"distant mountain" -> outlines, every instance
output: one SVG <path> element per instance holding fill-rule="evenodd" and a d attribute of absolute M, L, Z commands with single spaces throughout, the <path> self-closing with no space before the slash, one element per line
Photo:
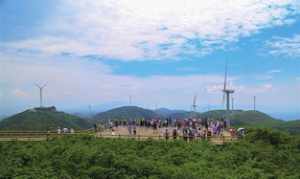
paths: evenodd
<path fill-rule="evenodd" d="M 300 134 L 300 120 L 295 120 L 291 121 L 287 121 L 283 123 L 276 125 L 274 128 L 281 130 L 282 130 L 295 134 Z"/>
<path fill-rule="evenodd" d="M 300 119 L 300 112 L 280 112 L 282 113 L 278 112 L 277 112 L 270 113 L 271 116 L 275 118 L 280 119 L 287 121 L 298 119 Z"/>
<path fill-rule="evenodd" d="M 116 108 L 103 112 L 99 113 L 96 115 L 95 114 L 94 120 L 98 121 L 105 120 L 128 120 L 133 119 L 131 120 L 138 119 L 142 119 L 142 118 L 146 119 L 150 119 L 154 118 L 161 117 L 161 116 L 154 112 L 154 111 L 138 107 L 134 106 L 126 106 L 122 107 Z"/>
<path fill-rule="evenodd" d="M 201 113 L 189 111 L 184 111 L 186 112 L 180 112 L 174 113 L 168 116 L 172 119 L 180 119 L 193 118 L 197 118 L 201 117 Z"/>
<path fill-rule="evenodd" d="M 50 107 L 48 108 L 38 108 L 30 109 L 12 116 L 4 119 L 0 123 L 0 130 L 24 131 L 38 131 L 55 130 L 59 127 L 64 127 L 78 129 L 82 129 L 89 128 L 90 124 L 85 120 L 79 117 L 62 112 L 56 111 L 56 107 Z"/>
<path fill-rule="evenodd" d="M 155 110 L 154 111 L 154 112 L 161 116 L 165 117 L 169 117 L 173 114 L 180 113 L 184 113 L 187 111 L 181 110 L 173 110 L 166 108 L 160 108 Z"/>
<path fill-rule="evenodd" d="M 212 111 L 203 112 L 203 113 L 188 111 L 181 111 L 174 113 L 172 113 L 168 116 L 174 119 L 187 118 L 202 117 L 206 117 L 215 119 L 219 119 L 225 116 L 226 114 L 226 110 L 210 110 Z M 232 113 L 231 114 L 235 113 L 242 112 L 242 110 L 235 110 L 230 112 Z"/>
<path fill-rule="evenodd" d="M 6 116 L 2 115 L 0 115 L 0 121 L 6 118 Z"/>

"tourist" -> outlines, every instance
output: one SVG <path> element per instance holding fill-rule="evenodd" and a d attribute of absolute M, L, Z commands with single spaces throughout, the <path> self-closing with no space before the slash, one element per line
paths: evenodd
<path fill-rule="evenodd" d="M 128 127 L 128 131 L 129 135 L 132 135 L 132 127 L 130 123 L 129 123 Z"/>
<path fill-rule="evenodd" d="M 188 141 L 188 132 L 187 128 L 184 128 L 183 131 L 183 137 L 184 141 Z"/>
<path fill-rule="evenodd" d="M 133 127 L 133 133 L 135 137 L 137 133 L 137 129 L 135 125 Z"/>
<path fill-rule="evenodd" d="M 174 140 L 176 140 L 178 135 L 177 129 L 175 128 L 174 127 L 172 135 Z"/>
<path fill-rule="evenodd" d="M 168 140 L 169 138 L 169 132 L 167 127 L 165 130 L 165 139 Z"/>

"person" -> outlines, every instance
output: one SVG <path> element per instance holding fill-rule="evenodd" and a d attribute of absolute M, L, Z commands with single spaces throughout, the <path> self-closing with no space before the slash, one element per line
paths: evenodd
<path fill-rule="evenodd" d="M 184 128 L 183 131 L 183 137 L 184 141 L 188 141 L 188 132 L 187 128 Z"/>
<path fill-rule="evenodd" d="M 172 136 L 174 137 L 172 138 L 176 140 L 178 135 L 177 129 L 175 127 L 173 130 Z"/>
<path fill-rule="evenodd" d="M 223 125 L 226 130 L 227 128 L 227 120 L 223 119 Z"/>
<path fill-rule="evenodd" d="M 168 140 L 169 138 L 169 132 L 167 127 L 165 130 L 165 139 Z"/>
<path fill-rule="evenodd" d="M 137 133 L 137 129 L 135 125 L 133 127 L 133 133 L 135 137 Z"/>
<path fill-rule="evenodd" d="M 234 128 L 230 128 L 229 130 L 231 137 L 235 137 L 236 132 Z"/>
<path fill-rule="evenodd" d="M 109 128 L 112 129 L 113 127 L 113 122 L 109 121 Z"/>
<path fill-rule="evenodd" d="M 113 126 L 111 129 L 111 135 L 114 136 L 115 134 L 115 128 Z"/>
<path fill-rule="evenodd" d="M 208 130 L 208 126 L 209 126 L 208 122 L 208 118 L 205 117 L 204 120 L 204 125 L 206 130 Z"/>
<path fill-rule="evenodd" d="M 62 128 L 58 127 L 57 132 L 59 134 L 61 134 L 61 129 Z"/>
<path fill-rule="evenodd" d="M 132 135 L 132 127 L 130 123 L 128 126 L 128 129 L 129 135 Z"/>
<path fill-rule="evenodd" d="M 189 141 L 192 141 L 194 138 L 194 134 L 192 129 L 190 128 L 188 128 L 188 135 Z"/>
<path fill-rule="evenodd" d="M 232 127 L 230 125 L 230 119 L 226 119 L 226 124 L 228 128 Z"/>

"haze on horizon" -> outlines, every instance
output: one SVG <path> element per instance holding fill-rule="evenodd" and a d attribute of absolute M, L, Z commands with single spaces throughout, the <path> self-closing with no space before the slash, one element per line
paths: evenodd
<path fill-rule="evenodd" d="M 271 113 L 296 113 L 300 111 L 300 1 L 296 0 L 212 0 L 208 1 L 200 0 L 118 0 L 103 0 L 99 1 L 89 0 L 46 0 L 42 1 L 32 0 L 23 1 L 11 0 L 0 0 L 0 115 L 12 114 L 39 105 L 38 92 L 35 83 L 48 83 L 44 96 L 46 106 L 54 105 L 61 110 L 87 109 L 90 104 L 99 110 L 115 106 L 128 105 L 128 96 L 133 95 L 133 104 L 148 108 L 165 107 L 176 109 L 190 109 L 194 94 L 198 95 L 199 110 L 205 110 L 210 106 L 214 108 L 222 108 L 222 91 L 225 61 L 228 60 L 230 86 L 235 89 L 235 109 L 252 109 L 252 96 L 257 96 L 257 109 Z"/>

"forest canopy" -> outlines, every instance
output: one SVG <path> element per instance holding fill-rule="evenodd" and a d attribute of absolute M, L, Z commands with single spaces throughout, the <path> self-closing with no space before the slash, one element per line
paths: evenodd
<path fill-rule="evenodd" d="M 187 143 L 181 140 L 174 141 L 154 140 L 138 141 L 131 139 L 101 139 L 90 136 L 74 136 L 65 137 L 38 142 L 23 142 L 17 141 L 0 143 L 0 178 L 109 178 L 118 178 L 122 179 L 127 178 L 163 178 L 167 179 L 172 178 L 187 178 L 191 179 L 196 178 L 300 178 L 300 141 L 298 136 L 291 136 L 285 133 L 262 129 L 257 129 L 249 132 L 245 138 L 236 142 L 228 143 L 224 145 L 213 145 L 206 141 L 196 141 Z"/>

